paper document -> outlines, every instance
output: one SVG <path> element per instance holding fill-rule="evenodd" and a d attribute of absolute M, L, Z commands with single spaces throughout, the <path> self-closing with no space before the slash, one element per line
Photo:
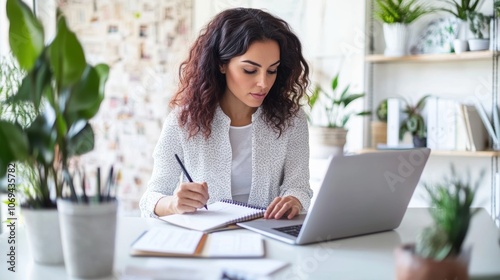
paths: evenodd
<path fill-rule="evenodd" d="M 156 227 L 149 230 L 142 236 L 139 239 L 132 247 L 136 250 L 155 252 L 166 252 L 178 254 L 194 254 L 203 234 L 202 232 L 194 231 L 184 229 L 174 228 Z"/>
<path fill-rule="evenodd" d="M 180 257 L 213 258 L 223 258 L 221 257 L 234 258 L 242 257 L 245 258 L 259 258 L 265 256 L 264 242 L 260 234 L 241 230 L 235 231 L 224 231 L 209 234 L 197 231 L 170 226 L 161 226 L 152 228 L 139 237 L 137 241 L 131 247 L 131 255 L 138 256 Z"/>
<path fill-rule="evenodd" d="M 236 232 L 219 232 L 210 234 L 205 245 L 204 254 L 210 257 L 230 257 L 245 256 L 249 257 L 254 256 L 256 257 L 263 256 L 264 252 L 262 237 L 258 233 L 240 231 Z"/>

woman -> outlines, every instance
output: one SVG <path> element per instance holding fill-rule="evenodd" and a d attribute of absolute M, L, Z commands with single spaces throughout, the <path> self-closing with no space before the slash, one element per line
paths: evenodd
<path fill-rule="evenodd" d="M 244 8 L 237 8 L 221 12 L 204 29 L 191 48 L 188 59 L 180 65 L 180 88 L 171 101 L 172 111 L 165 122 L 160 138 L 154 152 L 154 169 L 148 188 L 139 203 L 143 216 L 154 217 L 195 211 L 208 203 L 230 198 L 239 201 L 267 208 L 263 218 L 279 219 L 283 217 L 290 219 L 309 207 L 312 191 L 309 186 L 309 153 L 307 120 L 299 105 L 308 85 L 308 66 L 302 55 L 300 41 L 291 31 L 286 22 L 260 10 Z M 176 153 L 195 182 L 180 182 L 182 170 L 175 158 Z"/>

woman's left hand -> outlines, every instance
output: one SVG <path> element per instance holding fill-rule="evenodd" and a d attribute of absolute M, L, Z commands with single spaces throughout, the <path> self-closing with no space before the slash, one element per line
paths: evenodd
<path fill-rule="evenodd" d="M 282 216 L 286 215 L 288 219 L 291 219 L 298 214 L 302 208 L 300 201 L 296 198 L 292 196 L 286 196 L 284 197 L 276 197 L 268 207 L 264 215 L 264 219 L 280 219 Z"/>

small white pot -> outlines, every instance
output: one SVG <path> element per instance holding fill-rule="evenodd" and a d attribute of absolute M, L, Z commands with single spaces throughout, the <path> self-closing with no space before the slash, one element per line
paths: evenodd
<path fill-rule="evenodd" d="M 31 209 L 22 207 L 21 209 L 24 220 L 29 247 L 33 258 L 36 263 L 47 265 L 53 265 L 64 263 L 63 252 L 61 243 L 60 226 L 57 209 Z"/>
<path fill-rule="evenodd" d="M 390 24 L 384 23 L 383 26 L 385 43 L 386 47 L 384 53 L 385 56 L 397 57 L 404 56 L 408 54 L 408 41 L 410 34 L 409 27 L 405 24 L 398 23 Z"/>
<path fill-rule="evenodd" d="M 96 204 L 79 204 L 60 199 L 57 201 L 60 219 L 62 242 L 67 273 L 71 276 L 79 278 L 96 278 L 110 276 L 113 272 L 117 210 L 117 202 L 115 201 Z"/>
<path fill-rule="evenodd" d="M 489 39 L 469 39 L 468 42 L 470 51 L 475 51 L 488 50 L 489 48 Z"/>
<path fill-rule="evenodd" d="M 453 43 L 455 52 L 456 54 L 460 54 L 460 53 L 468 51 L 469 47 L 468 46 L 468 42 L 467 40 L 455 39 Z"/>

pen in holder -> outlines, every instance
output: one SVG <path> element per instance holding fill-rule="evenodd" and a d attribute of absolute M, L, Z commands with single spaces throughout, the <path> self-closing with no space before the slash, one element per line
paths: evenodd
<path fill-rule="evenodd" d="M 101 169 L 97 168 L 94 180 L 88 179 L 85 171 L 78 171 L 72 174 L 67 170 L 64 171 L 64 179 L 70 192 L 70 196 L 57 201 L 61 230 L 61 235 L 64 257 L 67 273 L 71 276 L 79 278 L 97 278 L 112 275 L 113 270 L 115 243 L 117 209 L 116 190 L 116 176 L 112 166 L 103 185 L 101 181 Z M 92 197 L 87 190 L 87 183 L 95 181 L 95 193 Z"/>

